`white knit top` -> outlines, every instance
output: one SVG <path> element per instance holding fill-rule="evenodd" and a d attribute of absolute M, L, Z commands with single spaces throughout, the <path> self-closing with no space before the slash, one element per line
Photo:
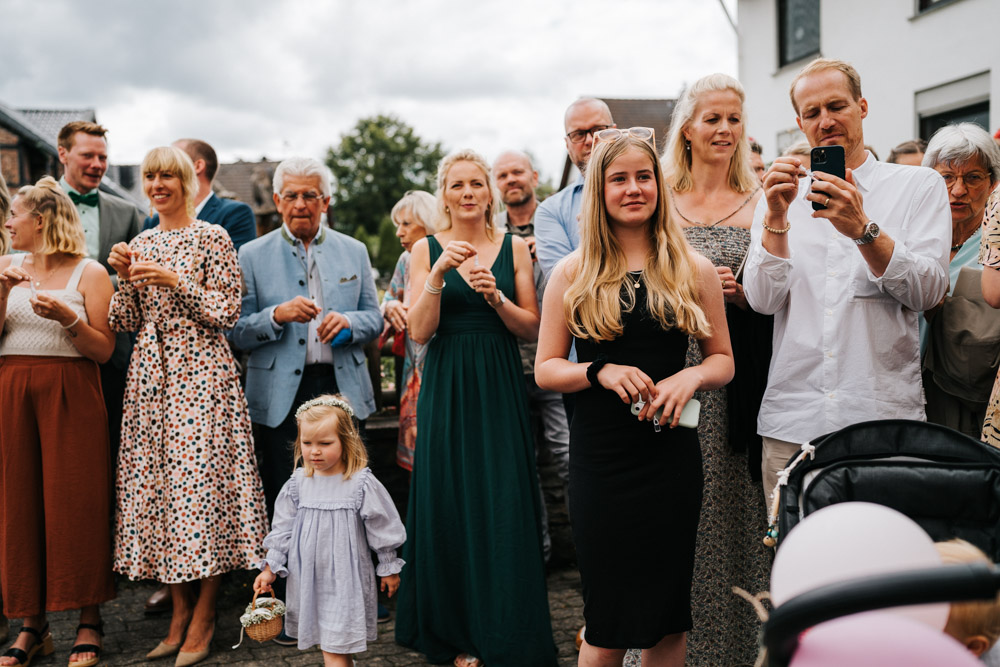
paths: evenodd
<path fill-rule="evenodd" d="M 44 318 L 35 313 L 30 305 L 31 288 L 22 284 L 12 289 L 8 298 L 6 318 L 0 342 L 0 356 L 11 355 L 21 355 L 75 357 L 83 356 L 73 345 L 68 334 L 57 321 Z M 65 288 L 56 290 L 44 290 L 45 293 L 58 298 L 80 316 L 82 322 L 89 322 L 85 309 L 83 295 L 76 289 L 86 264 L 95 260 L 82 259 L 76 266 Z M 11 266 L 20 266 L 26 254 L 12 256 Z"/>

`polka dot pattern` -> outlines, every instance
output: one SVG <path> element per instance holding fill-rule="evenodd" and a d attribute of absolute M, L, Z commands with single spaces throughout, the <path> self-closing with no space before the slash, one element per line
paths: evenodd
<path fill-rule="evenodd" d="M 224 333 L 239 317 L 241 280 L 236 254 L 227 233 L 220 227 L 199 221 L 181 230 L 165 231 L 158 228 L 141 233 L 130 245 L 138 257 L 159 262 L 182 276 L 177 289 L 121 284 L 112 301 L 110 319 L 113 330 L 139 331 L 127 377 L 117 482 L 118 508 L 116 519 L 114 570 L 133 579 L 154 579 L 168 584 L 195 580 L 238 569 L 251 569 L 264 555 L 261 544 L 268 531 L 262 487 L 255 460 L 247 405 Z"/>

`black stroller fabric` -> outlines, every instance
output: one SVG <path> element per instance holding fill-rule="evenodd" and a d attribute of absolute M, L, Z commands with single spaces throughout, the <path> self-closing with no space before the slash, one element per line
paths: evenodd
<path fill-rule="evenodd" d="M 859 423 L 813 440 L 815 459 L 806 458 L 793 469 L 780 497 L 778 545 L 802 518 L 821 508 L 840 502 L 857 501 L 877 503 L 898 510 L 922 526 L 935 541 L 962 538 L 979 547 L 995 562 L 1000 562 L 1000 450 L 940 425 L 908 420 L 886 420 Z"/>

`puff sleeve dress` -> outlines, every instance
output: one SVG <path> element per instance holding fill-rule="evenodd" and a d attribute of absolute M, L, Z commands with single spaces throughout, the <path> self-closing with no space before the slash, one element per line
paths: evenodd
<path fill-rule="evenodd" d="M 268 552 L 265 561 L 276 575 L 288 577 L 285 632 L 298 639 L 298 647 L 303 650 L 318 645 L 325 651 L 342 655 L 366 651 L 366 642 L 377 639 L 377 592 L 375 578 L 399 574 L 405 562 L 396 556 L 396 551 L 406 540 L 405 530 L 389 494 L 367 467 L 345 480 L 342 474 L 327 476 L 305 476 L 302 468 L 297 468 L 281 490 L 276 501 L 272 530 L 263 543 Z M 376 551 L 379 566 L 373 566 L 369 550 Z"/>

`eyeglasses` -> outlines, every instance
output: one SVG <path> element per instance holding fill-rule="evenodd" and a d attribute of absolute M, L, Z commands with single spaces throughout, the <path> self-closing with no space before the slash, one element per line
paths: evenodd
<path fill-rule="evenodd" d="M 281 199 L 287 203 L 295 203 L 300 197 L 306 205 L 310 205 L 315 203 L 322 198 L 321 194 L 314 192 L 299 193 L 287 192 L 281 193 Z"/>
<path fill-rule="evenodd" d="M 624 129 L 616 128 L 609 128 L 598 131 L 594 133 L 594 143 L 607 142 L 613 142 L 625 136 L 630 136 L 648 143 L 655 149 L 655 133 L 653 128 L 645 127 L 633 127 Z"/>
<path fill-rule="evenodd" d="M 576 130 L 568 133 L 566 135 L 570 142 L 576 144 L 583 143 L 589 135 L 593 134 L 611 127 L 610 125 L 603 124 L 605 125 L 597 125 L 587 129 Z"/>
<path fill-rule="evenodd" d="M 940 173 L 948 189 L 950 189 L 956 184 L 958 180 L 962 180 L 966 188 L 974 189 L 980 187 L 988 181 L 987 175 L 981 172 L 975 171 L 964 174 L 955 174 L 948 172 Z"/>

